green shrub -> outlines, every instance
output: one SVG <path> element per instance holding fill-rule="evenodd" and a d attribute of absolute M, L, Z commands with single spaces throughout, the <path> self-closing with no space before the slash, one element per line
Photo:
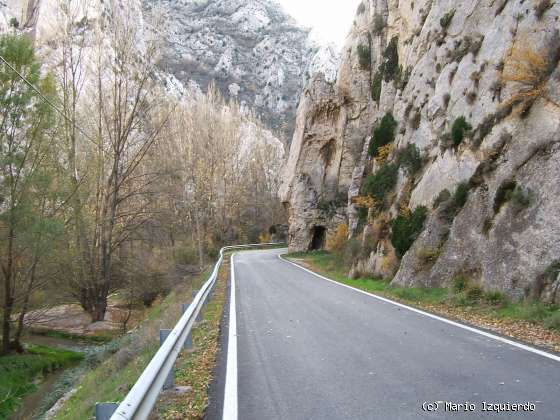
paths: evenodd
<path fill-rule="evenodd" d="M 384 17 L 381 15 L 377 14 L 374 16 L 373 23 L 373 32 L 374 34 L 378 34 L 382 32 L 385 27 L 386 26 Z"/>
<path fill-rule="evenodd" d="M 434 202 L 434 207 L 435 205 L 439 206 L 433 208 L 440 208 L 440 213 L 444 218 L 450 222 L 454 220 L 455 216 L 459 213 L 466 203 L 468 199 L 469 187 L 467 183 L 460 183 L 453 194 L 448 196 L 449 192 L 445 190 L 441 192 Z"/>
<path fill-rule="evenodd" d="M 520 309 L 520 318 L 531 322 L 542 321 L 550 316 L 550 309 L 547 305 L 540 302 L 536 302 L 534 303 L 527 303 L 523 305 Z"/>
<path fill-rule="evenodd" d="M 19 22 L 17 18 L 13 17 L 12 17 L 9 22 L 9 26 L 15 28 L 13 29 L 18 29 L 19 27 Z"/>
<path fill-rule="evenodd" d="M 382 119 L 378 126 L 374 128 L 368 151 L 370 156 L 375 157 L 379 149 L 380 148 L 388 144 L 393 142 L 395 138 L 396 130 L 398 124 L 389 111 Z"/>
<path fill-rule="evenodd" d="M 448 28 L 452 21 L 456 11 L 455 8 L 444 15 L 440 20 L 440 24 L 443 29 L 444 29 Z"/>
<path fill-rule="evenodd" d="M 412 68 L 413 67 L 409 66 L 403 72 L 402 66 L 399 65 L 397 71 L 395 75 L 395 85 L 398 89 L 403 90 L 404 90 L 408 83 L 412 72 Z"/>
<path fill-rule="evenodd" d="M 424 207 L 418 207 L 413 212 L 408 215 L 400 215 L 392 222 L 392 228 L 391 241 L 399 257 L 402 257 L 410 248 L 421 232 L 422 232 L 427 215 L 427 209 Z"/>
<path fill-rule="evenodd" d="M 545 327 L 549 329 L 554 330 L 560 331 L 560 309 L 558 309 L 551 315 L 544 319 L 544 323 Z"/>
<path fill-rule="evenodd" d="M 451 193 L 447 189 L 443 189 L 436 198 L 433 203 L 433 208 L 434 210 L 438 208 L 443 203 L 448 201 L 451 197 Z"/>
<path fill-rule="evenodd" d="M 468 199 L 469 189 L 468 184 L 464 183 L 460 183 L 457 188 L 453 196 L 453 202 L 456 209 L 459 210 L 463 208 L 466 203 Z"/>
<path fill-rule="evenodd" d="M 490 292 L 485 292 L 483 297 L 486 302 L 492 305 L 500 306 L 506 304 L 508 300 L 507 297 L 503 294 L 497 291 L 488 291 Z"/>
<path fill-rule="evenodd" d="M 377 71 L 373 79 L 371 88 L 372 90 L 372 98 L 374 101 L 379 103 L 381 95 L 382 87 L 383 76 L 381 72 Z"/>
<path fill-rule="evenodd" d="M 518 185 L 510 194 L 510 198 L 511 202 L 515 205 L 517 209 L 526 208 L 531 204 L 531 191 L 522 187 Z"/>
<path fill-rule="evenodd" d="M 459 63 L 472 49 L 476 50 L 477 44 L 470 36 L 466 36 L 462 39 L 456 40 L 454 46 L 454 50 L 450 51 L 449 53 L 450 59 Z"/>
<path fill-rule="evenodd" d="M 503 205 L 509 201 L 511 194 L 517 186 L 516 182 L 512 180 L 505 180 L 498 188 L 494 199 L 494 203 L 493 207 L 494 213 L 498 213 Z"/>
<path fill-rule="evenodd" d="M 486 218 L 483 224 L 483 228 L 482 230 L 485 235 L 488 236 L 488 235 L 493 228 L 494 226 L 494 222 L 492 218 Z"/>
<path fill-rule="evenodd" d="M 371 54 L 370 47 L 366 45 L 362 44 L 358 45 L 357 49 L 359 60 L 360 67 L 365 70 L 366 70 L 370 69 L 371 63 Z"/>
<path fill-rule="evenodd" d="M 382 203 L 384 200 L 386 194 L 393 190 L 397 182 L 398 174 L 398 166 L 394 164 L 389 164 L 383 166 L 374 174 L 367 177 L 363 186 L 363 191 L 364 195 L 368 195 L 374 198 L 377 202 Z"/>
<path fill-rule="evenodd" d="M 416 256 L 426 265 L 433 265 L 438 260 L 440 256 L 442 251 L 442 247 L 423 247 L 417 251 Z"/>
<path fill-rule="evenodd" d="M 452 301 L 455 305 L 462 306 L 467 306 L 471 304 L 472 302 L 467 298 L 466 293 L 465 291 L 459 293 L 452 296 Z"/>
<path fill-rule="evenodd" d="M 414 144 L 410 144 L 404 148 L 399 151 L 397 157 L 397 164 L 402 167 L 406 169 L 409 175 L 413 175 L 417 173 L 422 167 L 422 159 L 418 147 Z"/>
<path fill-rule="evenodd" d="M 363 228 L 363 227 L 367 222 L 369 210 L 367 207 L 358 207 L 357 210 L 358 220 L 358 224 L 359 228 Z"/>
<path fill-rule="evenodd" d="M 457 276 L 459 277 L 455 277 L 452 281 L 452 289 L 455 293 L 459 293 L 464 291 L 468 288 L 469 282 L 467 278 L 463 276 Z"/>
<path fill-rule="evenodd" d="M 528 207 L 531 203 L 531 190 L 519 186 L 513 179 L 505 181 L 499 186 L 494 199 L 494 212 L 498 213 L 503 205 L 511 201 L 517 210 Z"/>
<path fill-rule="evenodd" d="M 463 141 L 465 136 L 472 128 L 471 124 L 467 122 L 464 116 L 462 116 L 457 118 L 454 122 L 452 126 L 451 133 L 451 139 L 456 147 Z"/>
<path fill-rule="evenodd" d="M 484 293 L 483 289 L 479 286 L 472 286 L 466 290 L 466 296 L 469 301 L 474 303 L 475 302 L 479 302 L 482 298 L 484 294 Z"/>
<path fill-rule="evenodd" d="M 398 74 L 400 70 L 399 66 L 398 49 L 398 37 L 393 37 L 383 53 L 383 61 L 381 65 L 380 70 L 382 73 L 386 82 L 396 79 Z"/>

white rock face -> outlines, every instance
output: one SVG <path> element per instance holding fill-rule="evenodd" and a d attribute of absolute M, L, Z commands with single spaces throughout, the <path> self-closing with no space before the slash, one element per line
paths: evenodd
<path fill-rule="evenodd" d="M 392 277 L 395 284 L 436 286 L 449 284 L 455 276 L 464 275 L 488 289 L 503 291 L 514 298 L 532 297 L 560 303 L 560 282 L 553 269 L 560 261 L 559 143 L 560 123 L 560 2 L 539 13 L 535 2 L 496 0 L 463 1 L 425 0 L 410 2 L 363 0 L 345 46 L 334 85 L 317 76 L 308 84 L 300 105 L 281 195 L 289 211 L 291 251 L 309 250 L 319 227 L 327 228 L 327 237 L 341 223 L 348 223 L 353 237 L 360 239 L 369 256 L 358 261 L 353 270 Z M 423 156 L 423 168 L 414 175 L 400 176 L 392 193 L 386 194 L 384 208 L 369 212 L 369 218 L 353 201 L 362 194 L 363 180 L 381 167 L 367 152 L 373 129 L 389 111 L 397 122 L 396 135 L 386 163 L 397 163 L 397 150 L 414 144 Z M 401 260 L 396 259 L 391 244 L 391 222 L 398 214 L 424 205 L 429 213 L 422 233 Z M 469 187 L 469 197 L 463 208 L 447 211 L 449 203 L 432 210 L 434 199 L 446 188 L 452 194 L 461 182 Z M 392 55 L 389 42 L 398 36 L 395 60 L 388 66 L 395 72 L 383 79 L 379 101 L 371 97 L 376 75 Z M 461 116 L 473 127 L 458 147 L 444 147 L 454 122 Z M 532 107 L 510 106 L 510 99 L 525 89 L 535 95 Z M 528 200 L 503 193 L 513 182 Z M 536 89 L 506 79 L 512 71 Z M 533 56 L 541 57 L 546 64 L 536 68 L 530 62 Z M 359 46 L 370 51 L 370 62 L 360 57 Z"/>
<path fill-rule="evenodd" d="M 162 0 L 162 4 L 167 8 L 168 40 L 162 67 L 174 74 L 182 83 L 196 82 L 204 92 L 210 82 L 214 81 L 225 96 L 234 97 L 259 114 L 271 129 L 283 136 L 287 143 L 291 139 L 296 110 L 302 89 L 311 76 L 318 72 L 324 72 L 327 78 L 335 80 L 338 54 L 333 48 L 323 47 L 309 38 L 309 31 L 301 27 L 285 13 L 279 4 L 270 0 L 232 0 L 224 1 Z M 150 8 L 157 2 L 153 0 L 142 0 L 145 8 Z"/>

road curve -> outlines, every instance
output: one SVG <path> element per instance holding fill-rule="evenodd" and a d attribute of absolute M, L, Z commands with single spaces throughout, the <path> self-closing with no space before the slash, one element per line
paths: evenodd
<path fill-rule="evenodd" d="M 226 400 L 236 398 L 237 413 L 224 413 L 224 419 L 256 420 L 365 419 L 401 420 L 422 418 L 433 419 L 558 419 L 560 411 L 560 362 L 441 321 L 322 279 L 278 258 L 281 250 L 241 252 L 234 257 L 237 330 L 229 332 L 230 341 L 237 338 L 237 358 L 228 355 L 227 360 L 237 360 L 236 369 L 226 369 L 237 374 L 236 390 L 226 390 Z M 510 404 L 534 403 L 534 412 L 528 404 L 521 408 Z M 474 404 L 465 407 L 446 404 Z M 217 413 L 212 404 L 208 413 Z M 206 417 L 220 418 L 215 414 Z"/>

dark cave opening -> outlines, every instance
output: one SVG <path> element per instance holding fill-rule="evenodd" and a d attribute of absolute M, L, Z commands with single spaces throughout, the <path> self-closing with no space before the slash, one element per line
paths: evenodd
<path fill-rule="evenodd" d="M 321 226 L 314 226 L 312 229 L 312 239 L 309 251 L 321 250 L 324 248 L 326 236 L 327 229 L 325 227 Z"/>

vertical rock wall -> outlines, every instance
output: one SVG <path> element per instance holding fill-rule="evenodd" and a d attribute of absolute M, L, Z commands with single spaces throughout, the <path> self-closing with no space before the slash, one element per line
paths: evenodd
<path fill-rule="evenodd" d="M 467 276 L 487 289 L 503 291 L 514 298 L 532 297 L 560 302 L 560 282 L 558 275 L 560 256 L 560 70 L 557 63 L 560 58 L 560 3 L 551 1 L 505 0 L 433 0 L 409 1 L 363 0 L 342 53 L 342 61 L 335 84 L 317 77 L 307 86 L 301 102 L 281 196 L 290 214 L 290 250 L 307 250 L 313 245 L 314 226 L 325 226 L 329 237 L 342 222 L 350 225 L 350 236 L 361 243 L 362 252 L 355 259 L 354 270 L 389 277 L 398 285 L 444 286 L 458 276 Z M 396 258 L 393 242 L 392 222 L 400 215 L 406 216 L 423 205 L 428 213 L 423 230 L 402 258 Z M 367 204 L 364 181 L 390 163 L 399 166 L 396 184 L 385 196 L 383 206 Z M 397 121 L 395 139 L 381 156 L 367 154 L 373 132 L 387 112 Z M 422 158 L 421 169 L 412 174 L 397 157 L 408 145 L 415 145 Z M 452 197 L 460 184 L 469 192 L 466 202 L 455 206 L 453 197 L 434 209 L 434 200 L 447 189 Z M 464 139 L 454 143 L 454 123 L 462 117 L 467 124 Z"/>

